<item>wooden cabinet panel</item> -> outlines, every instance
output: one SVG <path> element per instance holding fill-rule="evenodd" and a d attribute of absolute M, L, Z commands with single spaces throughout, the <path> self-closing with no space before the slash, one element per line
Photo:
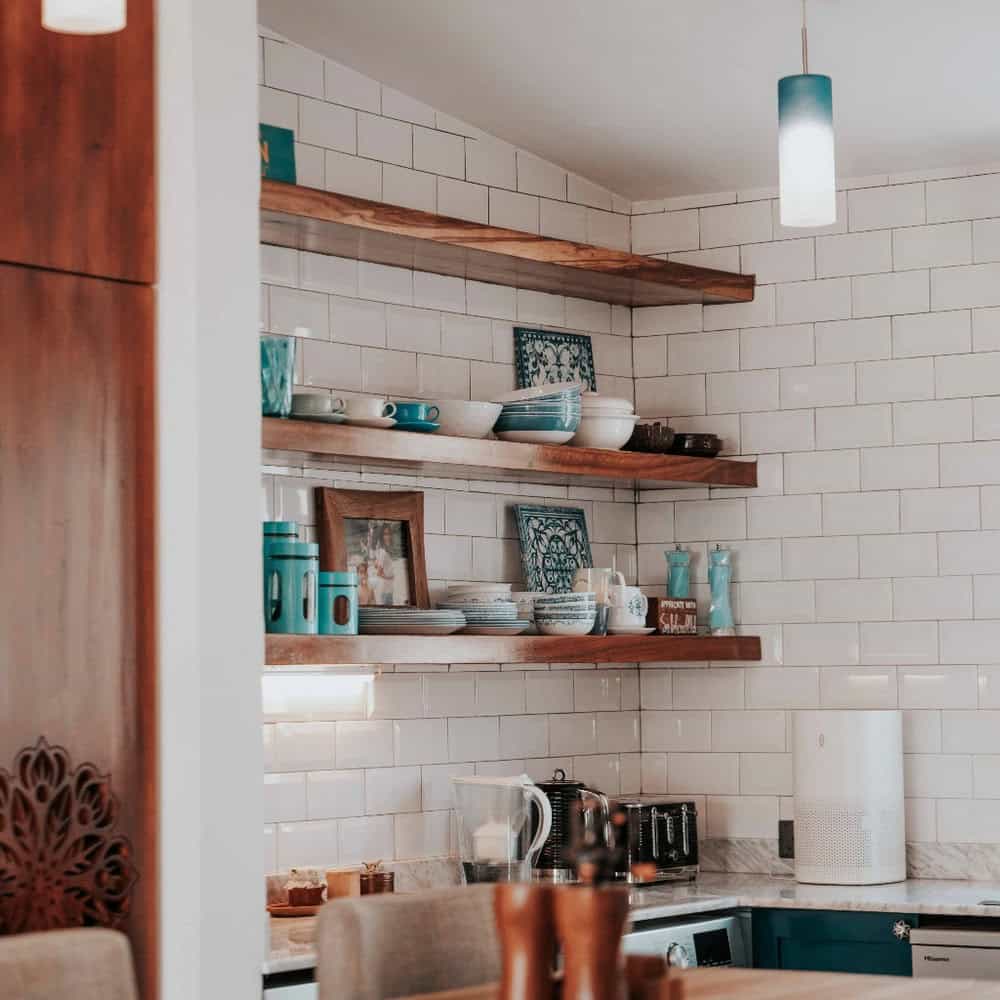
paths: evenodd
<path fill-rule="evenodd" d="M 0 608 L 0 767 L 10 769 L 16 751 L 41 737 L 66 747 L 76 764 L 89 761 L 110 775 L 121 808 L 119 830 L 131 840 L 139 874 L 128 924 L 145 997 L 155 997 L 156 885 L 155 843 L 154 426 L 154 291 L 147 287 L 0 264 L 3 360 L 0 370 L 0 570 L 3 598 Z"/>
<path fill-rule="evenodd" d="M 899 913 L 764 909 L 753 911 L 754 967 L 803 971 L 840 972 L 912 976 L 911 949 L 909 941 L 893 934 L 897 920 L 916 927 L 919 919 L 914 915 Z"/>
<path fill-rule="evenodd" d="M 39 0 L 13 0 L 4 4 L 0 24 L 0 50 L 3 54 L 3 81 L 0 87 L 0 184 L 4 207 L 0 236 L 0 261 L 147 283 L 155 281 L 154 77 L 152 0 L 129 0 L 127 29 L 113 35 L 77 36 L 53 33 L 42 29 Z"/>

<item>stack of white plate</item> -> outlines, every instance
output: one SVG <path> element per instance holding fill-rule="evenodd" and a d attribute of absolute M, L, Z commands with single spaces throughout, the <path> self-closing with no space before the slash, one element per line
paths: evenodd
<path fill-rule="evenodd" d="M 581 419 L 570 445 L 581 447 L 591 447 L 618 450 L 629 440 L 638 419 L 632 403 L 625 398 L 605 397 L 596 393 L 586 392 L 582 395 L 581 408 Z"/>
<path fill-rule="evenodd" d="M 525 631 L 531 623 L 526 619 L 517 617 L 517 607 L 512 601 L 463 599 L 465 600 L 440 602 L 439 608 L 459 611 L 465 616 L 467 626 L 463 631 L 468 634 L 491 635 L 514 635 Z"/>
<path fill-rule="evenodd" d="M 546 635 L 578 636 L 588 634 L 594 626 L 596 617 L 596 595 L 592 592 L 572 592 L 539 596 L 534 599 L 534 620 L 539 632 Z"/>
<path fill-rule="evenodd" d="M 467 623 L 461 610 L 445 609 L 421 609 L 406 607 L 393 607 L 361 606 L 359 610 L 359 629 L 362 634 L 379 635 L 448 635 L 463 629 Z"/>
<path fill-rule="evenodd" d="M 534 627 L 534 600 L 538 597 L 544 597 L 547 595 L 543 592 L 513 592 L 510 596 L 515 603 L 517 607 L 519 617 L 527 620 L 531 623 L 531 627 L 530 631 L 537 631 Z"/>

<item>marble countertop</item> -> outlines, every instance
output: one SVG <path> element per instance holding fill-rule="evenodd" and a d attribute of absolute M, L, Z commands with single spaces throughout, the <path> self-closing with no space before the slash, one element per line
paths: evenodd
<path fill-rule="evenodd" d="M 704 873 L 693 883 L 678 883 L 632 890 L 632 922 L 671 918 L 738 907 L 900 912 L 930 915 L 1000 917 L 1000 882 L 933 880 L 923 879 L 879 886 L 823 886 L 799 884 L 789 877 Z M 263 965 L 264 975 L 315 967 L 316 917 L 294 918 L 270 918 L 270 951 Z M 984 900 L 995 900 L 997 905 L 984 905 Z"/>

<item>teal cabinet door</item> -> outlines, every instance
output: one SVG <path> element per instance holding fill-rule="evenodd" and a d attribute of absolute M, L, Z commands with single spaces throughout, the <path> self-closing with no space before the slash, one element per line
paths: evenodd
<path fill-rule="evenodd" d="M 914 914 L 896 913 L 867 913 L 836 911 L 811 911 L 776 909 L 753 910 L 753 940 L 754 966 L 761 968 L 912 976 L 911 947 L 908 939 L 897 937 L 893 930 L 899 920 L 912 927 L 918 924 Z"/>

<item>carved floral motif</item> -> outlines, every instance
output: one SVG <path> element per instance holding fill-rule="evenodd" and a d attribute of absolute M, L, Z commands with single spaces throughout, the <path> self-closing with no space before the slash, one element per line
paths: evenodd
<path fill-rule="evenodd" d="M 129 839 L 115 832 L 119 804 L 110 791 L 110 776 L 101 774 L 93 764 L 83 763 L 74 769 L 67 750 L 40 738 L 34 747 L 26 747 L 16 755 L 11 773 L 0 767 L 0 933 L 16 933 L 79 926 L 119 926 L 130 911 L 131 890 L 138 876 Z"/>

